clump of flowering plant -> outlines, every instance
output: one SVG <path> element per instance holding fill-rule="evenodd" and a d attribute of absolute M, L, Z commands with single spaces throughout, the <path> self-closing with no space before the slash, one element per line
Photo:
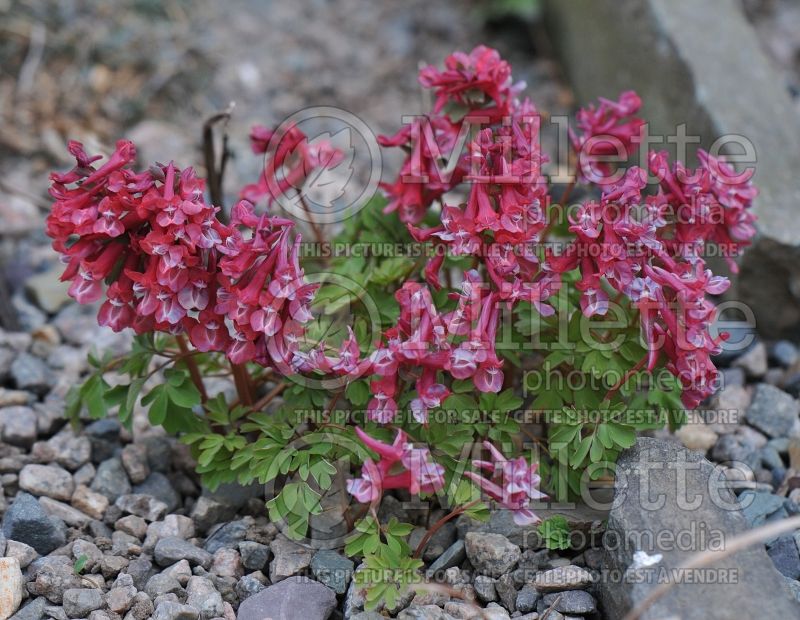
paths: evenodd
<path fill-rule="evenodd" d="M 424 67 L 419 82 L 436 96 L 433 110 L 380 142 L 407 153 L 397 179 L 381 185 L 386 199 L 374 199 L 336 233 L 340 244 L 412 243 L 423 252 L 415 256 L 374 253 L 300 261 L 303 238 L 279 209 L 282 194 L 299 191 L 313 170 L 337 166 L 342 157 L 330 142 L 313 143 L 294 125 L 274 147 L 272 130 L 257 127 L 251 135 L 254 152 L 266 156 L 263 176 L 243 189 L 228 218 L 206 198 L 204 182 L 189 168 L 158 164 L 134 171 L 135 146 L 123 140 L 103 165 L 74 141 L 68 146 L 77 163 L 70 172 L 52 174 L 53 207 L 46 228 L 63 260 L 71 295 L 81 303 L 101 302 L 97 321 L 116 331 L 131 328 L 137 335 L 130 355 L 92 360 L 97 370 L 69 398 L 70 413 L 77 417 L 85 406 L 93 417 L 115 408 L 125 424 L 138 406 L 192 447 L 205 484 L 260 482 L 273 490 L 268 512 L 293 538 L 307 539 L 335 475 L 344 467 L 353 504 L 342 517 L 356 527 L 346 550 L 376 567 L 392 564 L 418 568 L 405 539 L 412 526 L 380 518 L 380 501 L 389 493 L 436 502 L 447 511 L 413 552 L 419 558 L 433 532 L 457 515 L 481 516 L 488 504 L 509 511 L 521 527 L 537 523 L 536 503 L 579 492 L 582 474 L 595 481 L 607 475 L 619 451 L 633 445 L 636 431 L 680 423 L 683 407 L 694 407 L 713 392 L 718 374 L 712 360 L 724 335 L 713 335 L 714 307 L 707 296 L 722 293 L 729 283 L 706 268 L 703 251 L 712 243 L 734 255 L 753 237 L 753 185 L 720 160 L 701 150 L 696 171 L 653 151 L 644 167 L 609 164 L 609 153 L 633 155 L 644 121 L 636 116 L 642 103 L 632 91 L 581 110 L 570 136 L 587 198 L 569 205 L 570 184 L 555 201 L 538 139 L 541 117 L 496 51 L 480 47 L 447 58 L 444 69 Z M 209 390 L 207 377 L 229 376 L 237 391 L 233 402 Z M 526 457 L 521 450 L 521 424 L 538 424 L 538 448 Z M 324 272 L 355 285 L 344 293 L 309 275 Z M 379 323 L 379 334 L 367 333 L 366 318 Z M 110 371 L 129 378 L 108 383 Z M 372 299 L 372 315 L 358 301 Z M 336 318 L 347 326 L 334 336 Z M 396 589 L 380 589 L 394 599 Z"/>

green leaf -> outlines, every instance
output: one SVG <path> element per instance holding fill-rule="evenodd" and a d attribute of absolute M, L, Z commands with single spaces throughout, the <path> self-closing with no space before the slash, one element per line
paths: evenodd
<path fill-rule="evenodd" d="M 495 400 L 494 407 L 501 412 L 505 412 L 517 410 L 523 405 L 523 399 L 517 396 L 511 388 L 500 393 Z"/>
<path fill-rule="evenodd" d="M 555 515 L 546 519 L 538 526 L 537 530 L 539 534 L 543 538 L 546 548 L 553 550 L 564 550 L 570 548 L 570 529 L 566 518 L 561 515 Z"/>
<path fill-rule="evenodd" d="M 407 257 L 400 256 L 388 258 L 381 261 L 378 267 L 371 275 L 370 281 L 379 285 L 386 285 L 398 282 L 403 279 L 410 273 L 414 266 L 414 261 Z"/>
<path fill-rule="evenodd" d="M 586 457 L 592 444 L 592 436 L 588 436 L 581 439 L 576 450 L 572 454 L 569 459 L 569 463 L 571 467 L 576 468 L 582 464 Z"/>
<path fill-rule="evenodd" d="M 156 425 L 163 425 L 167 417 L 167 410 L 169 401 L 165 387 L 164 385 L 153 388 L 142 400 L 142 405 L 149 406 L 148 417 L 151 424 Z"/>
<path fill-rule="evenodd" d="M 358 408 L 368 403 L 370 396 L 370 391 L 368 383 L 366 380 L 359 380 L 350 383 L 345 390 L 345 395 L 348 401 Z"/>
<path fill-rule="evenodd" d="M 193 383 L 189 380 L 185 380 L 177 385 L 171 382 L 167 384 L 167 392 L 171 401 L 180 407 L 190 409 L 195 406 L 200 404 L 201 398 L 199 392 Z"/>
<path fill-rule="evenodd" d="M 595 436 L 593 436 L 590 450 L 589 455 L 591 463 L 596 463 L 602 460 L 604 455 L 604 447 L 601 441 Z"/>
<path fill-rule="evenodd" d="M 75 561 L 73 565 L 73 571 L 78 575 L 82 573 L 88 561 L 88 556 L 82 553 Z"/>
<path fill-rule="evenodd" d="M 623 449 L 632 447 L 635 443 L 636 438 L 636 434 L 634 430 L 628 426 L 616 423 L 610 423 L 608 426 L 610 436 L 615 445 L 616 445 Z"/>

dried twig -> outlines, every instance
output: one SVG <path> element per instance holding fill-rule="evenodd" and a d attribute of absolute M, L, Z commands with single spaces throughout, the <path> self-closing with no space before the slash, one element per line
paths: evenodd
<path fill-rule="evenodd" d="M 227 147 L 228 139 L 226 129 L 227 123 L 231 116 L 235 103 L 231 102 L 226 109 L 213 115 L 204 122 L 203 129 L 203 148 L 209 192 L 212 204 L 223 208 L 220 213 L 221 219 L 226 217 L 224 210 L 222 181 L 229 152 Z M 223 140 L 221 157 L 218 165 L 214 136 L 214 126 L 223 121 Z"/>
<path fill-rule="evenodd" d="M 557 598 L 553 602 L 550 606 L 543 614 L 541 617 L 541 620 L 546 620 L 549 615 L 553 612 L 560 601 L 563 595 L 564 594 L 559 594 Z"/>

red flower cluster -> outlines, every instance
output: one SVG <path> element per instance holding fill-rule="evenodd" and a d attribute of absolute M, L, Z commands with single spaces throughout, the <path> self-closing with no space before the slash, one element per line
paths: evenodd
<path fill-rule="evenodd" d="M 368 405 L 368 418 L 384 424 L 392 420 L 397 412 L 396 396 L 401 378 L 416 378 L 417 398 L 412 404 L 413 413 L 418 422 L 427 422 L 427 409 L 440 405 L 450 393 L 446 387 L 436 381 L 437 371 L 448 369 L 450 345 L 444 319 L 435 308 L 429 291 L 418 283 L 408 282 L 394 295 L 400 307 L 400 316 L 396 327 L 391 328 L 385 332 L 386 342 L 371 355 L 371 369 L 378 377 L 371 382 L 372 399 Z"/>
<path fill-rule="evenodd" d="M 227 349 L 228 356 L 235 364 L 253 360 L 265 365 L 275 366 L 285 374 L 291 374 L 291 363 L 295 353 L 299 348 L 299 338 L 304 331 L 302 325 L 312 318 L 309 306 L 319 285 L 305 283 L 304 273 L 299 264 L 300 235 L 294 237 L 294 243 L 290 247 L 291 221 L 256 215 L 250 202 L 242 201 L 233 210 L 231 221 L 233 229 L 224 247 L 220 247 L 219 276 L 220 287 L 214 312 L 228 319 L 231 329 L 231 342 Z M 249 235 L 242 235 L 240 228 L 249 231 Z"/>
<path fill-rule="evenodd" d="M 416 448 L 408 442 L 406 435 L 402 430 L 398 431 L 394 441 L 391 445 L 375 440 L 357 426 L 355 432 L 364 444 L 379 456 L 378 463 L 368 458 L 363 463 L 361 477 L 348 480 L 347 489 L 359 502 L 374 504 L 380 500 L 385 490 L 396 489 L 406 489 L 415 496 L 421 493 L 430 494 L 438 491 L 444 487 L 444 468 L 431 460 L 430 451 L 426 448 Z"/>
<path fill-rule="evenodd" d="M 419 80 L 424 87 L 433 89 L 436 97 L 433 113 L 438 115 L 449 105 L 457 105 L 472 112 L 479 111 L 481 116 L 487 116 L 490 122 L 498 122 L 509 115 L 515 103 L 515 98 L 525 87 L 524 82 L 514 83 L 509 63 L 502 59 L 496 50 L 481 45 L 476 47 L 468 54 L 456 51 L 445 60 L 445 71 L 439 71 L 435 66 L 428 66 L 420 71 Z"/>
<path fill-rule="evenodd" d="M 391 137 L 380 136 L 379 142 L 384 146 L 403 146 L 409 153 L 395 182 L 381 184 L 389 199 L 385 212 L 399 211 L 401 221 L 415 224 L 421 221 L 430 206 L 447 192 L 462 182 L 469 169 L 467 158 L 461 155 L 446 168 L 442 169 L 442 161 L 451 158 L 469 125 L 495 124 L 517 112 L 519 104 L 516 98 L 524 87 L 524 83 L 513 84 L 510 65 L 502 59 L 496 50 L 479 45 L 469 55 L 458 51 L 446 59 L 444 72 L 431 65 L 421 70 L 419 80 L 423 87 L 433 89 L 437 99 L 432 114 L 418 119 Z"/>
<path fill-rule="evenodd" d="M 621 161 L 630 157 L 645 121 L 634 116 L 639 111 L 642 101 L 634 91 L 625 91 L 616 102 L 601 97 L 597 106 L 592 104 L 578 111 L 576 118 L 579 132 L 569 131 L 571 141 L 578 156 L 578 170 L 582 179 L 589 182 L 602 184 L 608 177 L 612 169 L 611 165 L 606 158 L 611 157 Z"/>
<path fill-rule="evenodd" d="M 224 352 L 236 363 L 254 360 L 288 370 L 303 323 L 310 319 L 308 306 L 317 287 L 305 284 L 297 253 L 299 238 L 291 248 L 289 238 L 292 221 L 255 215 L 252 205 L 244 200 L 233 209 L 231 226 L 224 225 L 215 217 L 218 209 L 204 202 L 204 182 L 196 177 L 191 167 L 180 172 L 173 164 L 153 167 L 138 175 L 129 168 L 136 151 L 130 142 L 121 141 L 107 163 L 96 169 L 92 165 L 99 157 L 88 158 L 79 142 L 69 144 L 78 164 L 67 174 L 52 174 L 51 194 L 56 199 L 46 229 L 67 264 L 62 280 L 72 280 L 69 293 L 82 304 L 99 300 L 103 295 L 105 282 L 110 282 L 98 316 L 99 323 L 118 331 L 130 326 L 138 333 L 153 331 L 187 334 L 198 350 Z"/>
<path fill-rule="evenodd" d="M 530 508 L 530 502 L 548 497 L 538 489 L 541 479 L 537 472 L 538 464 L 528 464 L 523 456 L 509 460 L 495 447 L 487 441 L 483 444 L 491 456 L 492 461 L 474 460 L 472 466 L 489 474 L 488 478 L 468 470 L 464 474 L 501 506 L 511 511 L 514 522 L 522 527 L 541 521 Z"/>
<path fill-rule="evenodd" d="M 202 310 L 209 302 L 209 288 L 214 285 L 209 274 L 209 262 L 226 232 L 215 216 L 215 209 L 203 201 L 204 182 L 196 178 L 191 168 L 181 173 L 173 165 L 159 167 L 137 174 L 128 168 L 135 156 L 133 143 L 121 140 L 108 162 L 96 169 L 91 165 L 101 157 L 88 158 L 80 143 L 70 142 L 70 150 L 77 160 L 76 168 L 65 174 L 53 174 L 51 192 L 56 201 L 47 222 L 47 231 L 67 265 L 62 280 L 72 280 L 69 293 L 82 304 L 96 301 L 103 296 L 104 281 L 112 280 L 99 314 L 99 322 L 116 330 L 132 327 L 139 333 L 153 330 L 180 331 L 190 312 Z"/>
<path fill-rule="evenodd" d="M 661 178 L 659 194 L 641 198 L 647 180 L 645 170 L 632 166 L 621 181 L 606 187 L 600 200 L 583 203 L 570 220 L 575 239 L 561 256 L 550 256 L 548 261 L 555 271 L 580 270 L 580 279 L 576 286 L 582 291 L 581 308 L 586 316 L 606 314 L 611 290 L 626 296 L 639 306 L 644 340 L 649 349 L 648 368 L 653 370 L 662 351 L 668 359 L 667 368 L 680 379 L 683 387 L 683 403 L 693 408 L 713 392 L 718 373 L 710 357 L 720 351 L 720 339 L 711 338 L 710 332 L 716 310 L 706 294 L 722 294 L 730 285 L 726 278 L 714 276 L 706 269 L 702 255 L 707 243 L 717 243 L 732 251 L 745 246 L 754 233 L 754 215 L 749 210 L 756 191 L 747 179 L 737 176 L 729 166 L 701 151 L 701 168 L 690 172 L 677 163 L 670 171 L 664 153 L 650 154 L 650 167 Z"/>

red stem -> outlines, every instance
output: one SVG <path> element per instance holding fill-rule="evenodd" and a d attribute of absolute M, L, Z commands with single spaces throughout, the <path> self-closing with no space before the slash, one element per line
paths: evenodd
<path fill-rule="evenodd" d="M 230 363 L 234 380 L 239 398 L 240 403 L 246 406 L 252 406 L 253 402 L 252 393 L 250 387 L 250 382 L 248 373 L 245 365 L 241 364 Z"/>
<path fill-rule="evenodd" d="M 176 340 L 182 355 L 182 360 L 189 372 L 191 380 L 199 392 L 203 403 L 207 402 L 207 394 L 199 368 L 195 360 L 190 351 L 184 335 L 176 335 Z"/>
<path fill-rule="evenodd" d="M 475 500 L 462 506 L 456 508 L 451 512 L 440 519 L 428 530 L 413 553 L 413 558 L 418 559 L 434 534 L 449 521 L 465 512 L 467 510 L 481 501 L 479 500 Z"/>
<path fill-rule="evenodd" d="M 627 372 L 625 374 L 606 394 L 603 400 L 608 400 L 624 385 L 626 381 L 643 367 L 646 363 L 648 355 L 645 355 L 636 365 Z"/>

